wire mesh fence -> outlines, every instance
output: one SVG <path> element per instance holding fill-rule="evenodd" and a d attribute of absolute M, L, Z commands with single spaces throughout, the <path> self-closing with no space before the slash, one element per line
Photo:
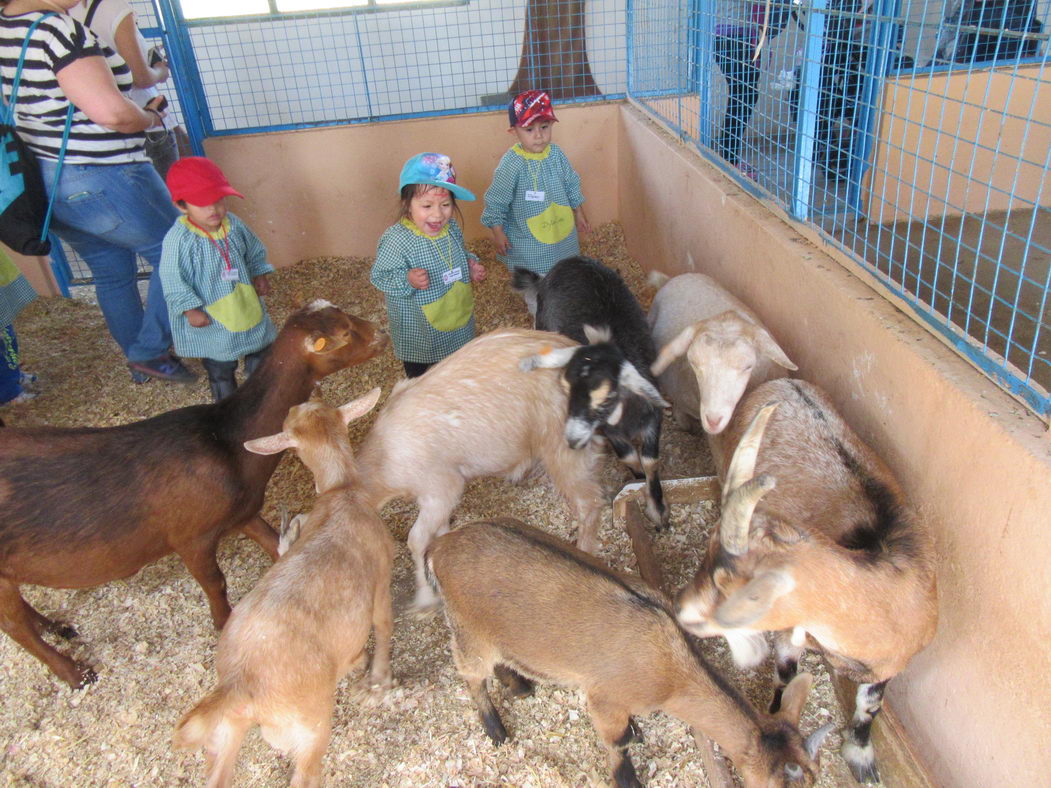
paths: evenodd
<path fill-rule="evenodd" d="M 1048 0 L 944 0 L 904 3 L 900 0 L 826 0 L 751 2 L 740 0 L 632 0 L 630 17 L 628 95 L 713 160 L 723 163 L 741 182 L 777 201 L 796 219 L 810 223 L 869 269 L 966 357 L 1044 416 L 1051 413 L 1051 317 L 1048 296 L 1051 267 L 1051 157 L 1051 75 L 1045 26 L 1051 6 Z"/>

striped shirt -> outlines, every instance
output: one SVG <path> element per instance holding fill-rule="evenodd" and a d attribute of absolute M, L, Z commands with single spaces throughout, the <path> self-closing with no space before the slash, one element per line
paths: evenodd
<path fill-rule="evenodd" d="M 104 57 L 120 90 L 125 94 L 132 87 L 132 75 L 124 60 L 111 49 L 101 44 L 89 30 L 66 14 L 55 14 L 46 19 L 34 30 L 28 47 L 16 104 L 16 123 L 18 134 L 39 157 L 57 160 L 69 104 L 57 81 L 56 74 L 78 59 L 95 56 Z M 144 150 L 145 133 L 126 133 L 110 130 L 91 121 L 80 109 L 74 112 L 66 156 L 66 162 L 78 164 L 121 164 L 148 160 Z M 0 12 L 0 72 L 5 100 L 9 100 L 19 56 L 29 26 L 44 13 L 36 11 L 10 17 Z"/>
<path fill-rule="evenodd" d="M 385 294 L 388 313 L 389 329 L 395 355 L 399 360 L 417 363 L 433 363 L 441 360 L 475 337 L 475 320 L 473 314 L 465 325 L 451 331 L 441 331 L 430 325 L 422 306 L 441 300 L 453 286 L 443 282 L 443 273 L 459 269 L 461 281 L 471 288 L 468 258 L 461 230 L 455 219 L 451 219 L 439 235 L 432 239 L 415 228 L 410 221 L 400 221 L 386 230 L 380 239 L 370 278 L 373 285 Z M 410 268 L 424 268 L 428 273 L 429 287 L 423 290 L 414 289 L 408 282 L 407 277 Z"/>
<path fill-rule="evenodd" d="M 210 236 L 180 216 L 164 238 L 159 273 L 169 313 L 174 347 L 177 354 L 190 358 L 204 358 L 220 361 L 231 361 L 266 348 L 273 342 L 277 332 L 262 300 L 255 293 L 252 284 L 254 278 L 275 271 L 267 261 L 265 247 L 256 235 L 233 213 L 228 213 L 220 229 Z M 241 330 L 231 330 L 223 325 L 222 304 L 230 304 L 238 288 L 242 307 L 261 308 L 261 320 Z M 193 309 L 208 311 L 212 323 L 200 328 L 190 326 L 184 312 Z M 238 272 L 236 280 L 222 278 L 226 263 L 222 252 L 228 254 L 230 267 Z M 233 314 L 235 320 L 244 314 Z"/>
<path fill-rule="evenodd" d="M 580 254 L 579 241 L 574 216 L 565 215 L 567 209 L 575 209 L 584 202 L 578 175 L 559 146 L 552 143 L 540 154 L 527 153 L 518 143 L 506 152 L 495 170 L 492 183 L 484 195 L 485 207 L 480 222 L 487 227 L 501 226 L 511 245 L 507 254 L 496 257 L 510 269 L 523 267 L 543 276 L 560 260 Z M 536 237 L 530 225 L 543 219 L 542 214 L 548 214 L 554 206 L 564 206 L 561 219 L 568 224 L 566 235 L 554 243 Z"/>

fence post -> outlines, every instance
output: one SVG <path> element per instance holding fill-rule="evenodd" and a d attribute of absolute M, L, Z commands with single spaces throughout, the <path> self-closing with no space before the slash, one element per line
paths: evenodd
<path fill-rule="evenodd" d="M 811 211 L 818 104 L 824 66 L 823 59 L 828 0 L 813 0 L 805 34 L 804 58 L 800 76 L 800 105 L 797 123 L 794 155 L 791 215 L 801 221 L 808 221 Z"/>

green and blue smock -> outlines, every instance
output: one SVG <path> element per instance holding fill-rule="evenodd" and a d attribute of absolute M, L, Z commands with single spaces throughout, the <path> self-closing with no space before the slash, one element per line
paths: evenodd
<path fill-rule="evenodd" d="M 255 234 L 234 214 L 229 212 L 218 230 L 211 234 L 189 222 L 185 216 L 179 218 L 164 238 L 159 271 L 165 299 L 168 308 L 175 351 L 179 356 L 231 362 L 269 347 L 278 332 L 251 282 L 255 277 L 273 272 L 274 268 L 267 262 L 265 247 Z M 197 328 L 190 326 L 184 312 L 193 309 L 203 309 L 212 320 L 208 326 Z"/>
<path fill-rule="evenodd" d="M 584 202 L 579 177 L 560 148 L 552 143 L 540 154 L 527 153 L 518 143 L 506 152 L 495 170 L 492 183 L 484 195 L 485 207 L 480 222 L 487 227 L 501 226 L 511 245 L 507 255 L 496 255 L 508 268 L 523 267 L 543 276 L 560 260 L 581 253 L 573 210 Z"/>
<path fill-rule="evenodd" d="M 384 232 L 380 239 L 370 277 L 371 283 L 385 295 L 389 322 L 389 331 L 396 358 L 406 362 L 429 364 L 442 360 L 475 337 L 473 290 L 470 283 L 469 259 L 475 257 L 466 253 L 462 232 L 455 219 L 451 219 L 436 237 L 426 236 L 411 220 L 404 218 Z M 422 291 L 408 284 L 408 271 L 414 268 L 426 269 L 430 286 Z"/>

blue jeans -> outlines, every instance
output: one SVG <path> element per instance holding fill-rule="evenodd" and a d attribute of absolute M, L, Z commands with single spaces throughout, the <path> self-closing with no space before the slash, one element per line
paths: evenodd
<path fill-rule="evenodd" d="M 17 341 L 13 326 L 0 327 L 0 404 L 6 403 L 22 393 L 22 388 L 20 382 L 20 368 Z"/>
<path fill-rule="evenodd" d="M 86 262 L 94 277 L 97 299 L 111 334 L 130 361 L 146 361 L 167 354 L 171 341 L 170 323 L 158 272 L 163 239 L 179 215 L 164 184 L 151 163 L 100 165 L 64 164 L 54 206 L 52 228 L 57 235 L 71 245 Z M 144 311 L 136 284 L 136 254 L 141 254 L 153 267 Z M 41 171 L 50 196 L 57 161 L 40 159 Z"/>

